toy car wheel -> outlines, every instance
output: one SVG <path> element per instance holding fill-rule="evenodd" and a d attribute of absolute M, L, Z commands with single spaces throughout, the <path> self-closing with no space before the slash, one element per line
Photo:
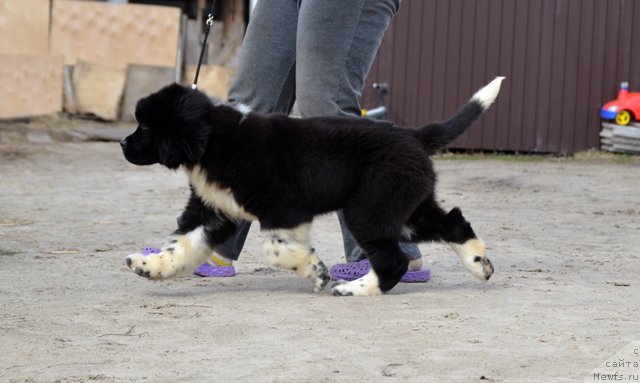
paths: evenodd
<path fill-rule="evenodd" d="M 631 121 L 631 114 L 628 110 L 624 110 L 619 112 L 616 116 L 616 123 L 619 125 L 624 126 L 628 125 Z"/>

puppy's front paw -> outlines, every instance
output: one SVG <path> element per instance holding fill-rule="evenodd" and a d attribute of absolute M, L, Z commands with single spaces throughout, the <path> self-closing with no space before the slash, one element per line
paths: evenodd
<path fill-rule="evenodd" d="M 323 289 L 328 284 L 331 279 L 328 269 L 324 263 L 315 256 L 312 256 L 307 262 L 303 262 L 303 265 L 299 266 L 292 266 L 292 269 L 301 277 L 311 279 L 314 286 L 314 293 L 317 293 Z"/>
<path fill-rule="evenodd" d="M 151 270 L 148 268 L 148 264 L 145 256 L 139 253 L 134 253 L 136 254 L 131 254 L 125 258 L 125 262 L 128 267 L 135 273 L 140 276 L 147 278 L 152 278 L 151 274 Z"/>
<path fill-rule="evenodd" d="M 314 275 L 314 292 L 317 293 L 323 289 L 328 284 L 331 279 L 329 272 L 326 266 L 322 261 L 318 260 L 318 263 L 312 266 L 312 270 Z"/>
<path fill-rule="evenodd" d="M 175 268 L 171 262 L 165 257 L 164 250 L 161 253 L 145 256 L 139 253 L 131 254 L 125 258 L 126 265 L 135 273 L 140 276 L 151 279 L 162 279 L 169 278 L 175 275 Z"/>

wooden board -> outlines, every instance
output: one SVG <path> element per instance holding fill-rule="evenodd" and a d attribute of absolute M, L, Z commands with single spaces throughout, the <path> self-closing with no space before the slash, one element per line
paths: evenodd
<path fill-rule="evenodd" d="M 121 101 L 124 90 L 126 75 L 126 68 L 122 68 L 87 62 L 83 61 L 79 61 L 73 71 L 73 85 L 75 96 L 75 105 L 78 113 L 88 114 L 92 114 L 105 120 L 114 120 L 118 119 Z"/>
<path fill-rule="evenodd" d="M 604 150 L 623 153 L 640 153 L 640 126 L 621 126 L 617 124 L 602 122 L 603 129 L 600 133 L 601 141 L 601 148 Z"/>
<path fill-rule="evenodd" d="M 0 54 L 48 54 L 49 29 L 49 0 L 0 0 Z"/>
<path fill-rule="evenodd" d="M 43 55 L 0 55 L 0 118 L 18 118 L 49 114 L 60 111 L 62 106 L 62 81 L 63 67 L 61 59 Z"/>
<path fill-rule="evenodd" d="M 56 0 L 53 4 L 51 34 L 51 52 L 63 56 L 66 64 L 73 66 L 78 59 L 113 66 L 124 67 L 128 64 L 137 64 L 176 67 L 180 20 L 180 9 L 175 7 L 156 6 L 129 4 L 117 4 L 62 0 Z"/>

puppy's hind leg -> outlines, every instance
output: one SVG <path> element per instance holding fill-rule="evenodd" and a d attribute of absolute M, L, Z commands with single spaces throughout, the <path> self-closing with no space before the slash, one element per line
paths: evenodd
<path fill-rule="evenodd" d="M 380 188 L 362 189 L 343 210 L 344 219 L 351 233 L 366 255 L 371 265 L 370 272 L 361 278 L 350 282 L 338 281 L 332 288 L 333 294 L 339 296 L 351 295 L 362 296 L 369 296 L 382 294 L 390 290 L 397 284 L 408 269 L 409 259 L 400 247 L 399 242 L 403 224 L 417 204 L 415 200 L 415 190 L 406 189 L 404 196 L 395 194 L 392 203 L 382 204 L 377 201 L 389 201 L 387 190 Z M 380 186 L 385 182 L 378 182 Z"/>
<path fill-rule="evenodd" d="M 306 223 L 292 229 L 274 229 L 264 230 L 265 238 L 263 245 L 263 249 L 267 258 L 267 262 L 277 267 L 293 270 L 299 276 L 303 278 L 311 279 L 314 285 L 314 292 L 318 292 L 324 288 L 331 279 L 327 268 L 324 263 L 315 256 L 315 250 L 309 246 L 309 236 L 310 224 Z"/>
<path fill-rule="evenodd" d="M 332 288 L 333 295 L 340 296 L 366 296 L 379 295 L 390 290 L 397 284 L 408 269 L 409 260 L 400 247 L 397 240 L 389 239 L 367 242 L 362 242 L 362 247 L 365 251 L 371 264 L 371 269 L 366 275 L 356 280 L 348 282 L 344 281 L 338 281 Z"/>
<path fill-rule="evenodd" d="M 491 261 L 486 255 L 486 245 L 481 239 L 477 237 L 472 228 L 470 223 L 465 219 L 459 208 L 454 208 L 446 215 L 445 220 L 446 224 L 450 229 L 445 233 L 443 233 L 443 238 L 456 253 L 459 257 L 466 269 L 479 280 L 488 281 L 494 272 L 494 267 Z"/>
<path fill-rule="evenodd" d="M 488 280 L 494 272 L 493 265 L 485 253 L 486 247 L 483 241 L 477 237 L 470 224 L 464 217 L 459 208 L 454 208 L 447 214 L 432 199 L 428 199 L 415 211 L 404 229 L 405 239 L 412 242 L 445 241 L 456 252 L 466 269 L 477 278 L 484 281 Z"/>

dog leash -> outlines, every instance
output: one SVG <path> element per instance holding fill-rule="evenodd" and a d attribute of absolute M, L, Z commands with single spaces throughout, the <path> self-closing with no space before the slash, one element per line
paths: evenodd
<path fill-rule="evenodd" d="M 215 11 L 215 0 L 212 0 L 211 5 L 210 11 L 208 17 L 206 21 L 205 32 L 201 51 L 196 69 L 195 76 L 193 83 L 191 87 L 193 89 L 197 89 L 197 83 L 201 66 L 206 49 L 208 36 L 210 32 L 211 27 L 213 23 Z"/>

